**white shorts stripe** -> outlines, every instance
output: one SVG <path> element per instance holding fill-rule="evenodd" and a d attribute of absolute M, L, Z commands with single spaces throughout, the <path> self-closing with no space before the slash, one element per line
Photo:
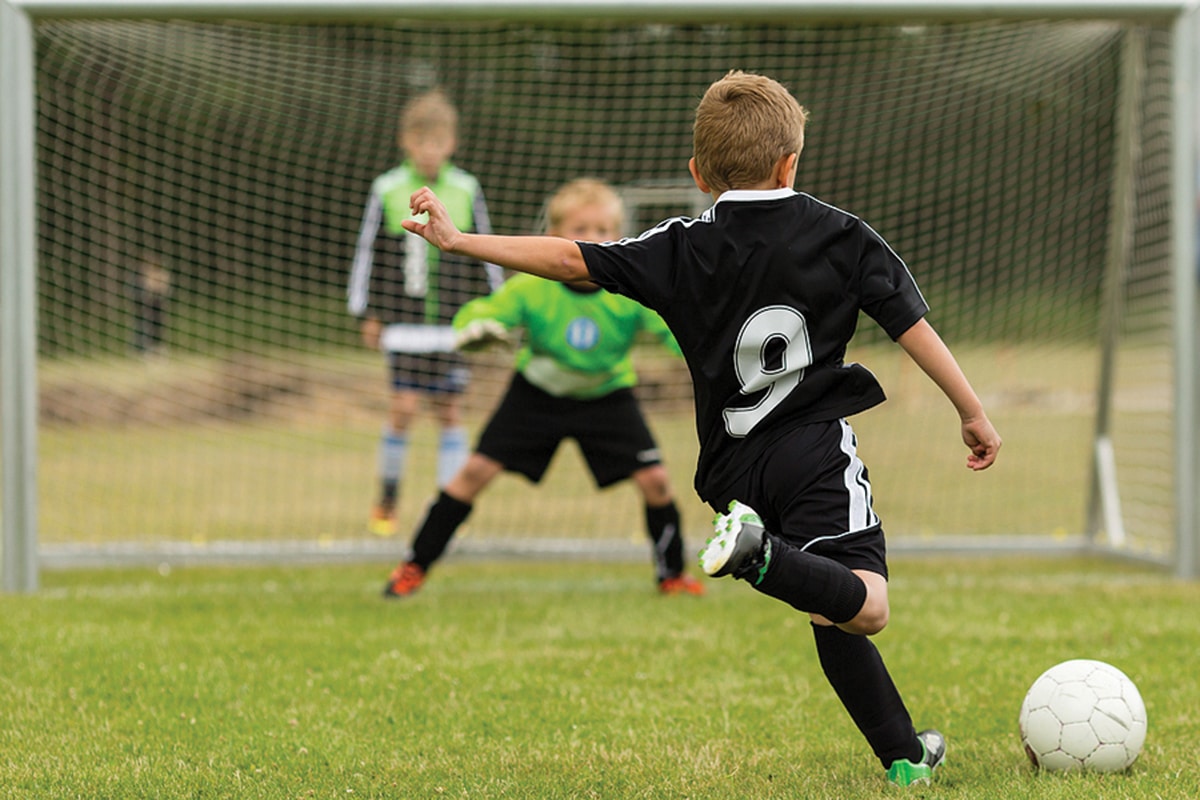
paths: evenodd
<path fill-rule="evenodd" d="M 873 510 L 870 485 L 865 473 L 865 464 L 857 457 L 855 435 L 849 423 L 844 418 L 841 422 L 842 429 L 841 450 L 848 456 L 848 463 L 843 473 L 849 503 L 847 532 L 854 532 L 873 527 L 880 523 Z"/>
<path fill-rule="evenodd" d="M 857 456 L 856 447 L 856 438 L 850 425 L 842 418 L 839 448 L 849 459 L 842 473 L 847 500 L 846 517 L 847 529 L 841 533 L 814 538 L 803 545 L 801 549 L 806 551 L 820 543 L 841 539 L 874 528 L 880 524 L 880 520 L 873 510 L 871 489 L 864 464 Z"/>

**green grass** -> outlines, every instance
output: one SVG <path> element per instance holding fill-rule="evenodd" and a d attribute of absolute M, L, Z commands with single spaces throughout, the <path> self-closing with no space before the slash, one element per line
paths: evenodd
<path fill-rule="evenodd" d="M 654 593 L 647 564 L 475 563 L 450 559 L 412 600 L 387 605 L 376 596 L 389 565 L 141 571 L 46 572 L 39 593 L 0 599 L 0 797 L 140 798 L 472 797 L 477 798 L 805 798 L 896 797 L 819 672 L 805 616 L 731 581 L 712 581 L 706 598 L 660 598 Z M 905 796 L 948 798 L 1195 798 L 1200 779 L 1193 745 L 1200 731 L 1199 639 L 1194 622 L 1200 587 L 1112 561 L 906 560 L 893 563 L 893 624 L 876 639 L 920 726 L 935 725 L 948 734 L 951 752 L 935 786 Z M 1150 715 L 1148 745 L 1129 773 L 1058 777 L 1032 771 L 1020 750 L 1015 718 L 1024 691 L 1042 669 L 1072 656 L 1110 660 L 1138 682 Z"/>

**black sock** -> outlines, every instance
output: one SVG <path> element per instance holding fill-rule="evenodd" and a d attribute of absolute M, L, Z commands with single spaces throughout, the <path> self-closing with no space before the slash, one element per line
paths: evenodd
<path fill-rule="evenodd" d="M 819 614 L 836 623 L 843 623 L 855 618 L 866 600 L 867 591 L 865 583 L 850 569 L 837 562 L 825 557 L 808 553 L 783 541 L 774 535 L 766 533 L 766 546 L 770 550 L 765 574 L 756 584 L 754 575 L 747 579 L 761 592 L 788 603 L 800 611 Z"/>
<path fill-rule="evenodd" d="M 867 637 L 847 633 L 833 626 L 820 626 L 813 624 L 814 636 L 822 669 L 839 698 L 885 768 L 889 768 L 894 760 L 906 758 L 916 764 L 923 756 L 923 747 L 918 739 L 909 714 L 876 647 Z"/>
<path fill-rule="evenodd" d="M 450 496 L 443 491 L 429 508 L 413 540 L 410 560 L 426 571 L 444 552 L 457 529 L 468 517 L 472 509 L 472 504 L 460 501 Z"/>
<path fill-rule="evenodd" d="M 382 481 L 381 498 L 381 505 L 390 508 L 394 508 L 397 502 L 399 490 L 399 485 L 398 481 L 390 479 L 386 479 Z"/>
<path fill-rule="evenodd" d="M 657 507 L 645 506 L 645 517 L 648 534 L 654 545 L 654 558 L 658 580 L 677 576 L 683 572 L 683 543 L 680 531 L 680 516 L 677 507 L 672 500 L 665 506 Z"/>

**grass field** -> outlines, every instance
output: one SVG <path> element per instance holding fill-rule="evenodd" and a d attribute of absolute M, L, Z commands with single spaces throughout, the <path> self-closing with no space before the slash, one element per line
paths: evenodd
<path fill-rule="evenodd" d="M 413 601 L 386 605 L 377 595 L 390 564 L 44 572 L 33 596 L 0 596 L 0 798 L 492 797 L 517 798 L 866 798 L 895 796 L 820 673 L 805 617 L 732 581 L 711 582 L 707 598 L 658 598 L 647 563 L 482 562 L 451 557 Z M 1200 796 L 1200 770 L 1191 747 L 1200 731 L 1200 638 L 1193 621 L 1200 588 L 1143 568 L 1106 561 L 901 559 L 893 563 L 893 624 L 877 640 L 920 725 L 937 725 L 951 740 L 950 757 L 936 785 L 910 796 L 955 798 L 1192 798 Z M 369 353 L 337 351 L 228 360 L 173 354 L 167 360 L 54 362 L 43 368 L 39 476 L 40 534 L 42 544 L 358 538 L 374 486 L 374 449 L 385 401 L 377 362 Z M 988 347 L 959 352 L 1007 442 L 995 469 L 969 474 L 950 405 L 891 346 L 855 353 L 879 375 L 891 401 L 853 420 L 891 540 L 977 533 L 1075 533 L 1082 527 L 1093 414 L 1094 350 Z M 1131 772 L 1113 776 L 1057 776 L 1034 773 L 1020 751 L 1015 718 L 1025 689 L 1045 667 L 1074 656 L 1110 660 L 1139 683 L 1150 714 L 1149 743 Z M 628 486 L 598 493 L 568 446 L 538 490 L 504 476 L 480 503 L 462 538 L 561 536 L 644 542 L 639 504 Z M 1127 507 L 1169 534 L 1169 484 L 1159 473 L 1170 438 L 1157 360 L 1134 355 L 1123 374 L 1147 374 L 1121 402 L 1122 435 L 1138 440 Z M 696 440 L 687 404 L 671 399 L 647 405 L 678 490 L 691 551 L 705 535 L 710 514 L 689 489 Z M 435 442 L 429 424 L 414 432 L 411 474 L 428 479 Z M 431 489 L 408 487 L 401 530 L 411 527 Z M 468 415 L 475 427 L 492 407 L 485 396 Z"/>
<path fill-rule="evenodd" d="M 0 798 L 298 798 L 319 797 L 628 798 L 848 798 L 897 797 L 822 678 L 804 616 L 737 583 L 712 580 L 705 598 L 661 598 L 654 593 L 647 564 L 483 563 L 451 559 L 412 600 L 388 605 L 377 596 L 387 566 L 47 572 L 34 596 L 0 596 Z M 1193 798 L 1200 794 L 1200 769 L 1193 749 L 1200 731 L 1200 638 L 1194 624 L 1200 588 L 1145 569 L 1103 561 L 901 559 L 893 563 L 893 623 L 877 640 L 920 726 L 935 725 L 947 734 L 951 751 L 935 785 L 905 796 L 946 798 Z M 1071 657 L 1094 657 L 1120 666 L 1138 683 L 1149 712 L 1149 735 L 1143 755 L 1127 774 L 1062 776 L 1035 773 L 1020 752 L 1015 719 L 1025 689 L 1044 668 Z"/>

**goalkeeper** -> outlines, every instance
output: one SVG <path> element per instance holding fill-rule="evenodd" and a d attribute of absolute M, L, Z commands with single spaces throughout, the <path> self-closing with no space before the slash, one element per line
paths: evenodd
<path fill-rule="evenodd" d="M 634 302 L 589 284 L 570 285 L 518 274 L 491 295 L 470 301 L 453 319 L 460 350 L 479 349 L 507 339 L 511 330 L 524 327 L 526 338 L 516 357 L 516 370 L 509 387 L 464 466 L 447 482 L 419 525 L 407 559 L 395 568 L 384 589 L 384 597 L 407 597 L 419 589 L 427 573 L 469 515 L 476 498 L 502 470 L 519 473 L 538 484 L 561 440 L 570 437 L 577 441 L 595 481 L 602 488 L 631 477 L 644 498 L 647 531 L 652 542 L 658 590 L 666 594 L 703 594 L 703 584 L 684 573 L 679 514 L 666 470 L 633 393 L 636 377 L 630 354 L 638 332 L 650 332 L 678 356 L 681 350 L 659 315 Z M 564 185 L 547 203 L 548 234 L 579 241 L 607 241 L 619 238 L 624 214 L 620 198 L 605 182 L 582 178 Z"/>

